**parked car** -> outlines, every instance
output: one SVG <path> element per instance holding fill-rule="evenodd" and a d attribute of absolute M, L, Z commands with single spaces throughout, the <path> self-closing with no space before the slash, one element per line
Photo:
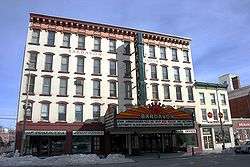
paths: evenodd
<path fill-rule="evenodd" d="M 246 141 L 246 142 L 239 146 L 236 146 L 235 148 L 235 152 L 238 153 L 250 153 L 250 141 Z"/>

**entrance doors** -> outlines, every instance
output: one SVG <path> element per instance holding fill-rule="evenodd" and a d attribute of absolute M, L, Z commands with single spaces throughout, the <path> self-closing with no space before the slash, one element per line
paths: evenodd
<path fill-rule="evenodd" d="M 213 141 L 211 128 L 203 128 L 203 136 L 204 148 L 209 150 L 210 149 L 214 149 L 214 146 Z"/>
<path fill-rule="evenodd" d="M 140 135 L 140 140 L 139 138 L 140 146 L 140 150 L 144 152 L 158 152 L 162 150 L 162 144 L 161 135 L 159 134 L 144 134 Z"/>

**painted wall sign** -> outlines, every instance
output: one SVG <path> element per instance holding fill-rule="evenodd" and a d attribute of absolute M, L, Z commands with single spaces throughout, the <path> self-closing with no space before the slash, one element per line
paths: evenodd
<path fill-rule="evenodd" d="M 175 117 L 170 115 L 157 114 L 141 114 L 141 119 L 172 119 Z"/>
<path fill-rule="evenodd" d="M 25 131 L 25 134 L 29 136 L 59 136 L 66 135 L 66 131 L 36 131 L 30 130 L 32 131 Z"/>
<path fill-rule="evenodd" d="M 97 136 L 104 135 L 104 131 L 73 131 L 73 135 L 80 135 L 93 136 Z"/>
<path fill-rule="evenodd" d="M 250 129 L 250 122 L 239 122 L 238 125 L 239 128 L 245 127 L 249 127 Z"/>

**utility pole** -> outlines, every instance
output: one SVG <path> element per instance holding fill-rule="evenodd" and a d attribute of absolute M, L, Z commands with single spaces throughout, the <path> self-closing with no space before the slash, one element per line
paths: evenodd
<path fill-rule="evenodd" d="M 219 112 L 219 115 L 220 127 L 222 135 L 222 150 L 226 149 L 225 148 L 225 133 L 224 132 L 222 119 L 223 115 L 221 112 L 219 100 L 218 95 L 218 85 L 216 86 L 216 90 L 217 104 Z"/>
<path fill-rule="evenodd" d="M 26 96 L 25 103 L 23 109 L 24 109 L 23 120 L 22 130 L 21 133 L 22 133 L 21 146 L 20 152 L 21 156 L 23 156 L 25 152 L 25 147 L 26 137 L 25 133 L 26 127 L 26 118 L 27 110 L 30 109 L 29 102 L 29 93 L 30 77 L 30 63 L 27 63 L 28 67 L 27 83 L 26 90 Z"/>

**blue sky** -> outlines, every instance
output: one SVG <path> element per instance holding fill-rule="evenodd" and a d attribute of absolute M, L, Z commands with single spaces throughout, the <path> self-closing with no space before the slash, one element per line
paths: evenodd
<path fill-rule="evenodd" d="M 227 73 L 235 73 L 240 75 L 242 85 L 248 85 L 250 82 L 250 19 L 250 0 L 211 0 L 207 1 L 195 0 L 184 0 L 180 1 L 172 0 L 129 0 L 105 0 L 105 4 L 103 0 L 76 0 L 72 1 L 60 0 L 45 0 L 41 1 L 35 0 L 8 0 L 1 2 L 0 9 L 0 32 L 1 36 L 0 57 L 0 93 L 0 117 L 5 116 L 16 116 L 22 58 L 28 25 L 29 12 L 35 12 L 45 14 L 79 19 L 84 20 L 117 25 L 184 36 L 192 38 L 192 54 L 195 72 L 195 79 L 201 81 L 217 82 L 217 76 Z M 0 119 L 0 125 L 8 127 L 15 127 L 15 121 Z"/>

